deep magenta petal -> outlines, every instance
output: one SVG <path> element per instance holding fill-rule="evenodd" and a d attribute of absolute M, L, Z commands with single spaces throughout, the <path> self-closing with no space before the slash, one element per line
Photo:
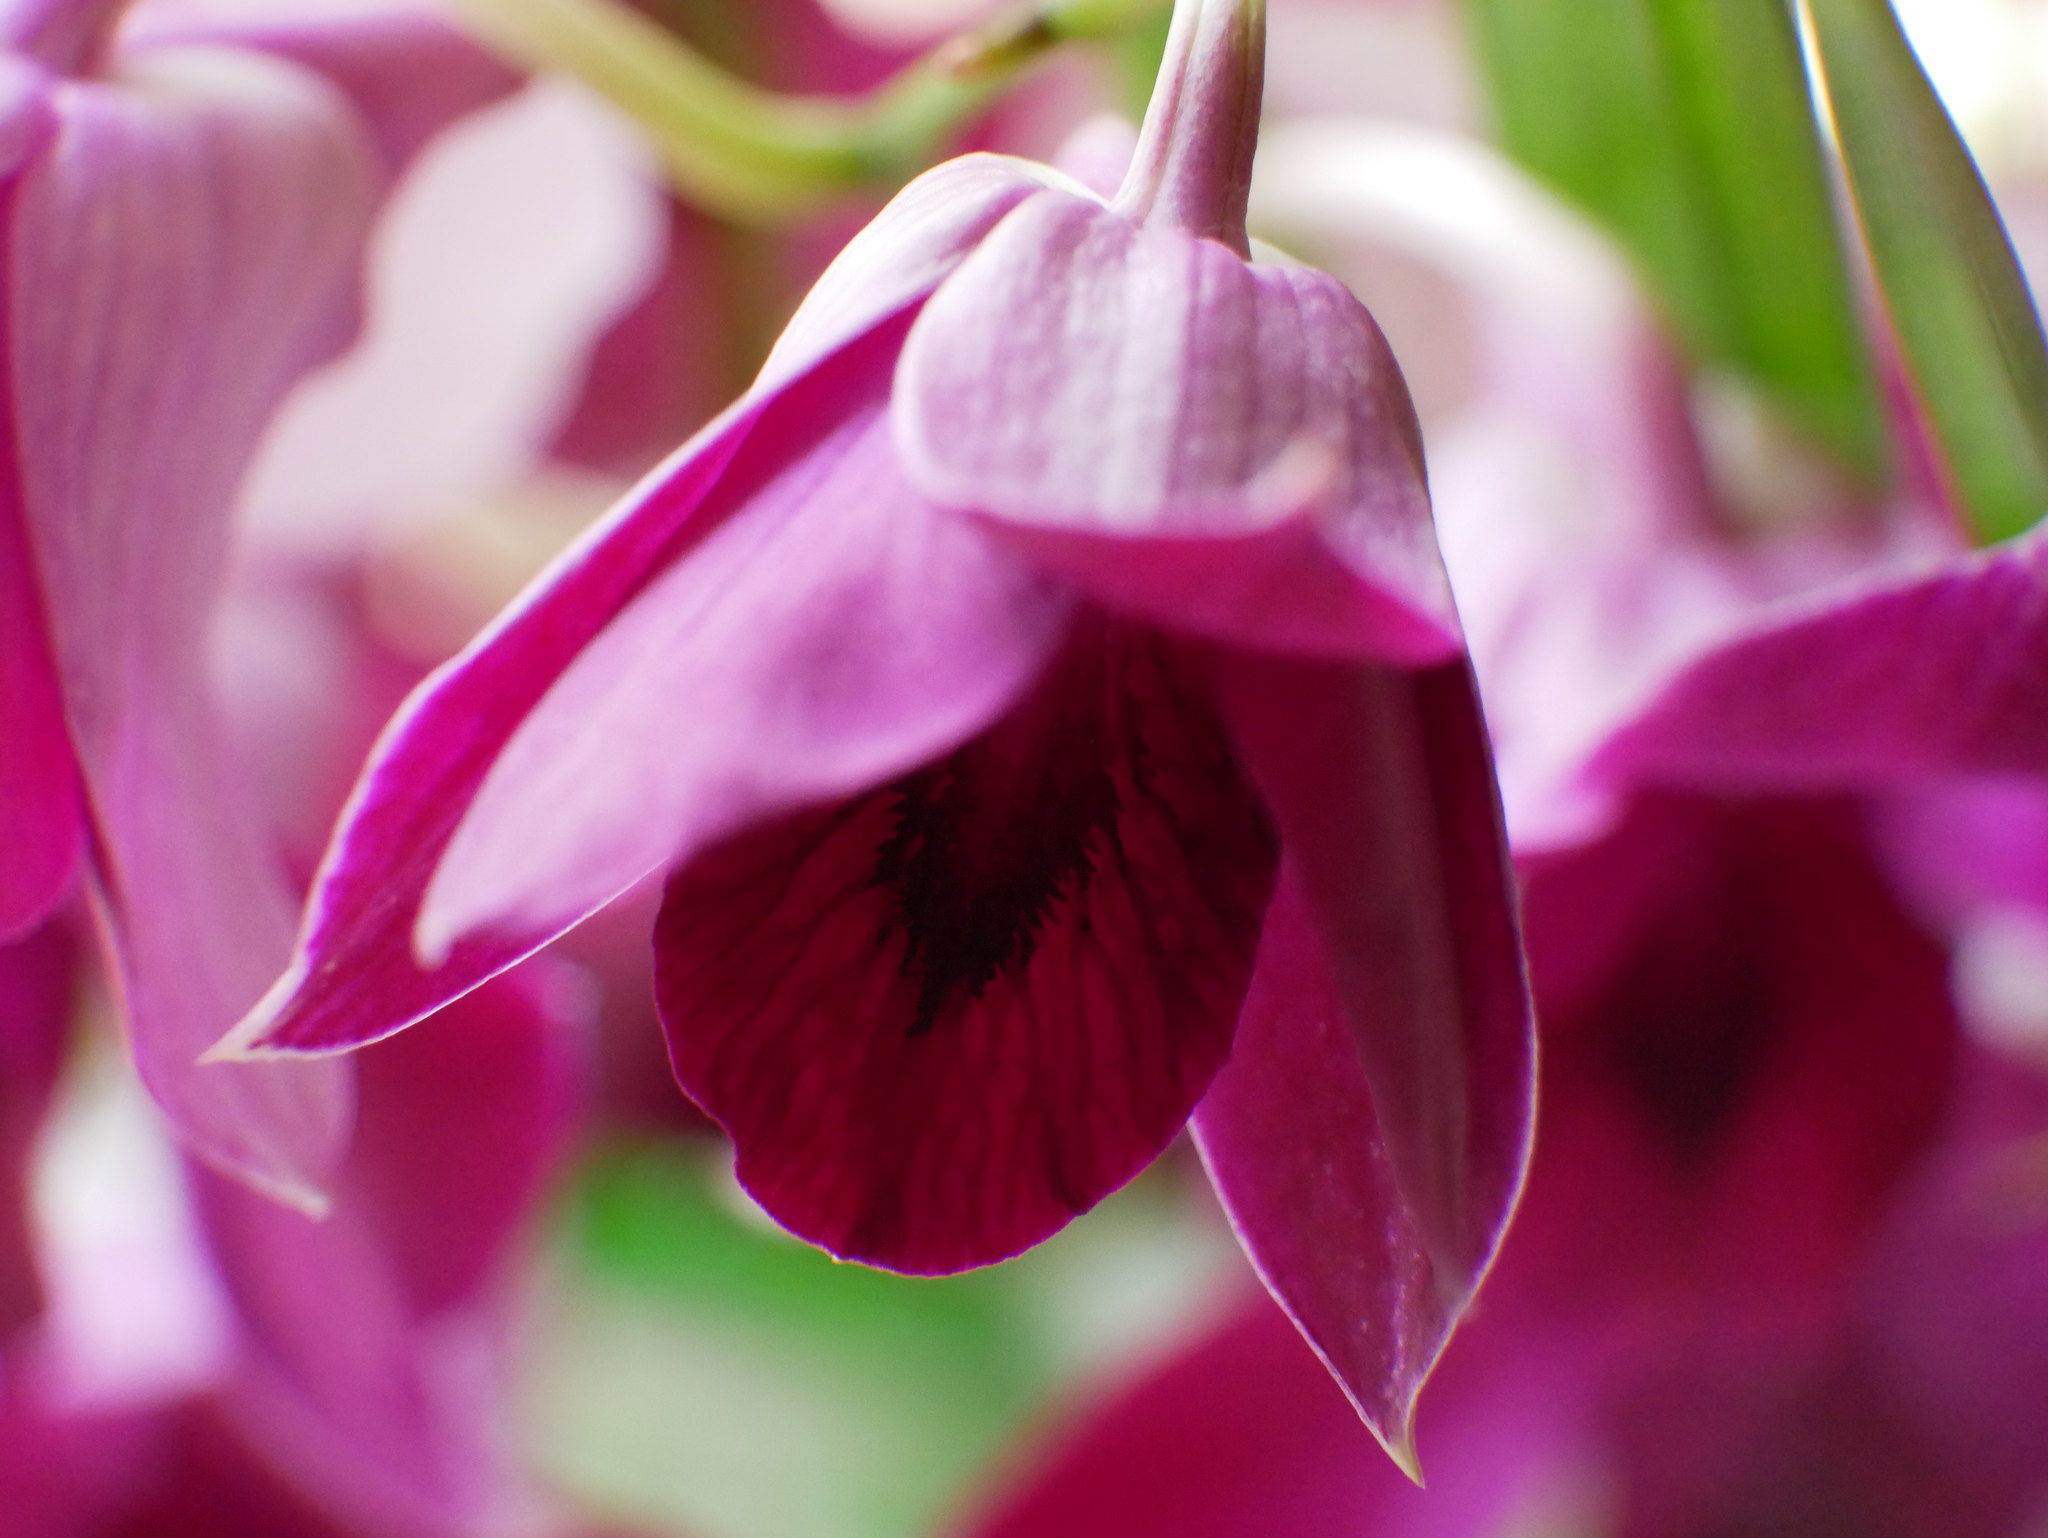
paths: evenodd
<path fill-rule="evenodd" d="M 1758 617 L 1745 632 L 1710 650 L 1676 675 L 1592 760 L 1587 778 L 1609 784 L 1808 790 L 1895 784 L 1952 773 L 2044 772 L 2048 765 L 2048 601 L 2048 534 L 2035 533 L 1917 575 L 1832 585 Z"/>
<path fill-rule="evenodd" d="M 553 931 L 457 938 L 432 970 L 417 965 L 413 946 L 421 902 L 450 841 L 499 755 L 541 700 L 642 590 L 880 396 L 873 369 L 897 350 L 904 311 L 915 308 L 991 224 L 1052 172 L 1000 157 L 974 156 L 936 169 L 914 182 L 843 252 L 794 317 L 751 392 L 654 472 L 608 519 L 562 557 L 493 626 L 416 690 L 382 737 L 326 854 L 291 969 L 220 1047 L 224 1054 L 334 1050 L 387 1036 L 463 993 L 546 942 Z"/>
<path fill-rule="evenodd" d="M 6 1357 L 14 1334 L 42 1310 L 41 1284 L 29 1230 L 28 1181 L 33 1149 L 55 1088 L 68 1040 L 75 958 L 69 931 L 54 923 L 14 944 L 0 944 L 0 1360 Z"/>
<path fill-rule="evenodd" d="M 1400 660 L 1439 660 L 1457 651 L 1455 619 L 1432 532 L 1417 428 L 1404 385 L 1377 326 L 1339 282 L 1303 268 L 1247 263 L 1214 242 L 1135 225 L 1081 195 L 1049 189 L 1020 204 L 939 289 L 910 331 L 892 405 L 905 472 L 927 497 L 1041 538 L 1032 551 L 1108 601 L 1185 630 L 1269 650 Z M 1243 562 L 1266 568 L 1217 585 L 1185 570 L 1186 556 L 1148 563 L 1142 541 L 1213 547 L 1208 571 Z M 1305 581 L 1312 601 L 1292 614 L 1272 596 Z"/>
<path fill-rule="evenodd" d="M 1147 629 L 1090 616 L 1032 694 L 994 728 L 951 755 L 866 796 L 762 827 L 711 851 L 672 876 L 656 934 L 658 989 L 679 1081 L 735 1138 L 740 1180 L 781 1223 L 839 1255 L 910 1272 L 943 1273 L 1004 1258 L 1045 1237 L 1135 1174 L 1174 1135 L 1227 1052 L 1275 868 L 1271 833 L 1208 700 L 1207 664 Z"/>
<path fill-rule="evenodd" d="M 1533 1035 L 1498 803 L 1469 669 L 1462 661 L 1419 674 L 1233 657 L 1225 688 L 1235 740 L 1279 825 L 1288 855 L 1231 1061 L 1194 1117 L 1197 1140 L 1253 1262 L 1391 1450 L 1406 1458 L 1415 1397 L 1492 1259 L 1521 1183 L 1531 1131 Z"/>
<path fill-rule="evenodd" d="M 62 712 L 62 702 L 45 634 L 41 601 L 14 493 L 18 485 L 8 421 L 0 421 L 0 849 L 0 944 L 28 933 L 62 900 L 72 884 L 84 848 L 84 824 L 77 770 Z"/>
<path fill-rule="evenodd" d="M 1582 1439 L 1592 1370 L 1543 1341 L 1492 1333 L 1462 1345 L 1432 1393 L 1427 1417 L 1431 1451 L 1429 1488 L 1419 1489 L 1388 1463 L 1286 1317 L 1262 1297 L 1233 1312 L 1219 1328 L 1065 1425 L 1000 1490 L 986 1512 L 949 1530 L 959 1538 L 1492 1538 L 1528 1530 L 1519 1519 L 1557 1490 Z"/>
<path fill-rule="evenodd" d="M 1679 1328 L 1706 1311 L 1767 1349 L 1790 1328 L 1829 1327 L 1844 1279 L 1945 1114 L 1959 1035 L 1942 947 L 1902 911 L 1870 849 L 1860 810 L 1841 798 L 1723 803 L 1669 795 L 1639 798 L 1622 824 L 1598 843 L 1528 862 L 1524 888 L 1531 967 L 1544 1026 L 1542 1143 L 1516 1234 L 1529 1236 L 1522 1276 L 1542 1289 L 1547 1313 L 1596 1323 L 1634 1307 Z"/>
<path fill-rule="evenodd" d="M 1071 598 L 967 521 L 933 508 L 908 489 L 895 469 L 881 399 L 892 354 L 881 338 L 865 347 L 870 391 L 845 380 L 850 407 L 839 420 L 807 419 L 813 442 L 777 464 L 736 515 L 647 585 L 577 657 L 502 748 L 445 851 L 422 902 L 414 948 L 428 962 L 471 933 L 554 933 L 663 868 L 739 830 L 796 808 L 859 794 L 957 746 L 1006 711 L 1059 645 Z M 738 496 L 748 477 L 737 465 L 724 489 Z"/>

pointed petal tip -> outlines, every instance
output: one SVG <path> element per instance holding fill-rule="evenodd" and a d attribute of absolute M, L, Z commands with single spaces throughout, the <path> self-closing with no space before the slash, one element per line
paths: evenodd
<path fill-rule="evenodd" d="M 239 1178 L 261 1194 L 313 1221 L 324 1221 L 332 1214 L 334 1197 L 324 1187 L 292 1177 L 265 1176 L 252 1171 L 237 1171 Z"/>
<path fill-rule="evenodd" d="M 209 1065 L 281 1060 L 306 1055 L 267 1044 L 262 1040 L 279 1022 L 289 1004 L 299 991 L 305 975 L 304 960 L 297 960 L 232 1028 L 194 1060 L 201 1065 Z"/>
<path fill-rule="evenodd" d="M 1412 1405 L 1397 1426 L 1384 1431 L 1367 1419 L 1365 1424 L 1397 1467 L 1418 1489 L 1427 1489 L 1427 1484 L 1420 1463 L 1415 1443 Z"/>

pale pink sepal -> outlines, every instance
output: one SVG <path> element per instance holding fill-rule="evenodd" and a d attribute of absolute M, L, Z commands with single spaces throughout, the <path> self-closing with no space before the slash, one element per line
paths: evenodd
<path fill-rule="evenodd" d="M 188 1143 L 210 1162 L 298 1203 L 314 1206 L 349 1119 L 347 1074 L 329 1065 L 195 1067 L 197 1054 L 256 997 L 289 946 L 292 899 L 224 754 L 207 686 L 205 644 L 235 481 L 276 399 L 342 338 L 377 176 L 358 125 L 333 92 L 289 66 L 214 49 L 156 53 L 128 74 L 143 90 L 73 83 L 58 87 L 59 137 L 22 176 L 8 236 L 9 379 L 19 437 L 23 508 L 37 559 L 59 679 L 94 818 L 96 875 L 139 1070 Z"/>
<path fill-rule="evenodd" d="M 785 452 L 735 465 L 719 500 L 766 481 L 690 555 L 653 579 L 580 654 L 502 748 L 443 855 L 422 904 L 414 944 L 430 966 L 468 933 L 555 933 L 668 863 L 679 863 L 723 836 L 787 810 L 864 791 L 948 751 L 1003 712 L 1054 650 L 1070 607 L 1064 593 L 970 523 L 931 507 L 906 488 L 894 465 L 884 408 L 892 353 L 880 336 L 833 365 L 841 400 L 815 402 Z"/>
<path fill-rule="evenodd" d="M 1789 789 L 1894 784 L 1950 773 L 2043 772 L 2048 766 L 2048 601 L 2048 537 L 2037 532 L 1918 574 L 1835 583 L 1761 612 L 1744 630 L 1682 669 L 1590 762 L 1585 778 L 1597 784 L 1712 784 Z"/>
<path fill-rule="evenodd" d="M 913 182 L 837 260 L 792 321 L 752 391 L 655 471 L 615 512 L 556 562 L 494 625 L 417 689 L 381 738 L 324 860 L 291 969 L 216 1050 L 223 1055 L 336 1050 L 391 1034 L 474 987 L 551 938 L 551 931 L 458 939 L 438 967 L 423 971 L 414 960 L 415 922 L 438 863 L 496 759 L 535 706 L 647 585 L 694 549 L 788 466 L 806 458 L 848 406 L 847 378 L 862 377 L 860 359 L 835 373 L 835 362 L 863 343 L 879 355 L 895 348 L 901 331 L 888 323 L 925 298 L 999 217 L 1052 174 L 1024 162 L 979 155 L 948 164 Z"/>
<path fill-rule="evenodd" d="M 1047 190 L 1012 212 L 923 309 L 904 348 L 893 409 L 900 457 L 912 484 L 935 502 L 980 514 L 1043 564 L 1109 603 L 1182 630 L 1267 650 L 1415 663 L 1439 661 L 1460 651 L 1449 593 L 1431 530 L 1420 444 L 1404 385 L 1376 325 L 1340 283 L 1304 268 L 1248 263 L 1215 242 L 1136 224 L 1079 194 Z"/>
<path fill-rule="evenodd" d="M 1225 679 L 1234 734 L 1280 828 L 1288 853 L 1232 1054 L 1193 1119 L 1197 1141 L 1253 1263 L 1393 1454 L 1412 1468 L 1411 1420 L 1416 1397 L 1495 1252 L 1523 1178 L 1531 1132 L 1534 1041 L 1497 800 L 1469 668 L 1461 660 L 1420 674 L 1235 657 Z"/>
<path fill-rule="evenodd" d="M 925 300 L 1002 219 L 1034 193 L 1050 188 L 1086 192 L 1062 173 L 1035 161 L 979 152 L 945 162 L 912 181 L 843 248 L 814 285 L 772 349 L 753 388 L 755 392 L 779 388 L 813 366 L 822 357 L 898 313 Z"/>

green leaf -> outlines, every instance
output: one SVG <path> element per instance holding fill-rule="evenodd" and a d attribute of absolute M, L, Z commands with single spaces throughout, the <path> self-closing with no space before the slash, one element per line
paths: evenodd
<path fill-rule="evenodd" d="M 1975 531 L 1987 540 L 2026 530 L 2048 511 L 2048 362 L 2039 317 L 2005 231 L 1975 164 L 1904 37 L 1887 0 L 1808 0 L 1812 29 L 1852 190 L 1883 296 L 1952 474 L 1955 491 Z"/>
<path fill-rule="evenodd" d="M 1869 484 L 1883 478 L 1884 440 L 1795 29 L 1782 0 L 1467 0 L 1468 19 L 1492 93 L 1505 150 L 1602 223 L 1631 253 L 1696 364 L 1726 368 L 1756 387 L 1787 419 Z"/>

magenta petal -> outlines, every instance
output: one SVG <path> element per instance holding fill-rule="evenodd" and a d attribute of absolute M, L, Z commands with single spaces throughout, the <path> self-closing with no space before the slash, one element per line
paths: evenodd
<path fill-rule="evenodd" d="M 881 336 L 861 349 L 865 387 L 850 356 L 836 372 L 845 402 L 806 415 L 807 442 L 771 464 L 736 465 L 721 490 L 746 506 L 645 587 L 574 661 L 502 748 L 444 853 L 421 906 L 416 945 L 429 958 L 469 933 L 555 933 L 662 867 L 764 817 L 857 793 L 951 749 L 1004 711 L 1056 647 L 1070 606 L 1066 595 L 968 522 L 932 508 L 905 487 L 895 469 L 881 399 L 893 353 Z"/>
<path fill-rule="evenodd" d="M 1077 194 L 1047 190 L 1016 209 L 931 299 L 906 342 L 893 409 L 906 473 L 934 501 L 982 514 L 1023 541 L 1032 554 L 1103 599 L 1175 627 L 1270 650 L 1410 661 L 1437 661 L 1458 651 L 1455 620 L 1431 529 L 1419 438 L 1404 385 L 1376 325 L 1341 283 L 1303 268 L 1249 264 L 1216 243 L 1135 225 Z M 1156 539 L 1174 546 L 1153 558 L 1141 545 Z M 1295 590 L 1309 595 L 1298 611 L 1281 599 Z"/>
<path fill-rule="evenodd" d="M 1635 720 L 1612 737 L 1588 768 L 1589 777 L 1610 783 L 1819 788 L 1895 783 L 1938 774 L 2048 771 L 2048 610 L 2048 536 L 2037 533 L 1950 563 L 1927 575 L 1828 588 L 1777 613 L 1766 613 L 1747 633 L 1715 648 L 1677 674 Z"/>
<path fill-rule="evenodd" d="M 365 1532 L 475 1532 L 478 1501 L 498 1492 L 491 1284 L 563 1147 L 579 1067 L 545 971 L 528 970 L 479 991 L 410 1036 L 364 1053 L 361 1126 L 337 1181 L 332 1215 L 316 1223 L 214 1178 L 197 1187 L 214 1256 L 246 1337 L 245 1360 L 233 1394 L 247 1436 Z M 459 1365 L 446 1355 L 452 1345 L 466 1352 Z"/>
<path fill-rule="evenodd" d="M 978 155 L 941 167 L 912 183 L 840 256 L 792 321 L 753 391 L 649 477 L 611 517 L 560 559 L 499 621 L 416 690 L 380 740 L 325 858 L 292 968 L 219 1048 L 223 1053 L 333 1050 L 386 1036 L 455 998 L 551 938 L 552 931 L 459 939 L 430 971 L 416 964 L 413 945 L 420 905 L 445 850 L 498 756 L 539 702 L 642 590 L 836 430 L 869 398 L 877 359 L 892 356 L 900 334 L 891 318 L 918 303 L 992 222 L 1049 173 L 1025 163 Z"/>
<path fill-rule="evenodd" d="M 1218 1189 L 1259 1271 L 1396 1456 L 1409 1459 L 1414 1400 L 1493 1255 L 1523 1177 L 1531 1126 L 1533 1037 L 1498 805 L 1469 669 L 1460 661 L 1422 674 L 1236 658 L 1226 689 L 1234 735 L 1279 824 L 1288 854 L 1231 1060 L 1196 1114 L 1193 1127 Z"/>
<path fill-rule="evenodd" d="M 255 999 L 289 948 L 293 899 L 223 748 L 208 685 L 206 642 L 236 481 L 277 399 L 343 335 L 377 178 L 357 123 L 334 93 L 291 66 L 222 50 L 164 50 L 129 66 L 138 89 L 73 84 L 59 88 L 57 140 L 21 174 L 7 237 L 8 382 L 18 434 L 21 497 L 73 741 L 90 799 L 97 876 L 138 1069 L 187 1142 L 207 1160 L 298 1202 L 313 1203 L 346 1130 L 348 1075 L 336 1066 L 197 1068 L 197 1054 Z"/>
<path fill-rule="evenodd" d="M 1201 1340 L 1064 1428 L 981 1517 L 949 1529 L 959 1538 L 1344 1538 L 1498 1538 L 1534 1530 L 1518 1521 L 1571 1475 L 1574 1444 L 1582 1441 L 1591 1372 L 1547 1341 L 1508 1337 L 1502 1332 L 1461 1352 L 1433 1389 L 1427 1414 L 1433 1450 L 1430 1487 L 1419 1490 L 1387 1462 L 1285 1316 L 1262 1297 Z"/>
<path fill-rule="evenodd" d="M 822 274 L 774 346 L 754 387 L 756 392 L 781 387 L 846 342 L 927 299 L 1006 215 L 1041 188 L 1075 185 L 1057 171 L 1036 162 L 991 154 L 972 154 L 942 163 L 906 185 L 872 222 L 850 241 Z"/>
<path fill-rule="evenodd" d="M 45 635 L 40 597 L 13 493 L 18 483 L 11 443 L 0 442 L 0 850 L 0 944 L 33 930 L 68 892 L 83 849 L 83 814 L 76 769 Z"/>
<path fill-rule="evenodd" d="M 28 1183 L 31 1154 L 57 1081 L 69 1032 L 75 959 L 68 929 L 55 923 L 15 944 L 0 944 L 0 1361 L 5 1361 L 13 1333 L 41 1312 L 41 1288 L 28 1225 Z"/>
<path fill-rule="evenodd" d="M 19 471 L 13 422 L 0 419 L 0 850 L 0 943 L 32 931 L 68 891 L 84 846 L 82 811 L 77 775 L 46 635 L 42 601 L 19 499 Z M 0 175 L 10 176 L 50 130 L 47 82 L 38 72 L 13 60 L 0 59 Z M 0 198 L 13 197 L 9 186 Z"/>
<path fill-rule="evenodd" d="M 683 866 L 671 879 L 656 934 L 657 986 L 679 1081 L 734 1136 L 740 1180 L 779 1221 L 837 1254 L 905 1271 L 939 1273 L 997 1260 L 1035 1243 L 1132 1176 L 1173 1136 L 1226 1053 L 1274 870 L 1270 832 L 1209 703 L 1205 665 L 1149 630 L 1090 615 L 1036 689 L 1005 719 L 957 752 L 866 796 L 757 828 Z"/>

